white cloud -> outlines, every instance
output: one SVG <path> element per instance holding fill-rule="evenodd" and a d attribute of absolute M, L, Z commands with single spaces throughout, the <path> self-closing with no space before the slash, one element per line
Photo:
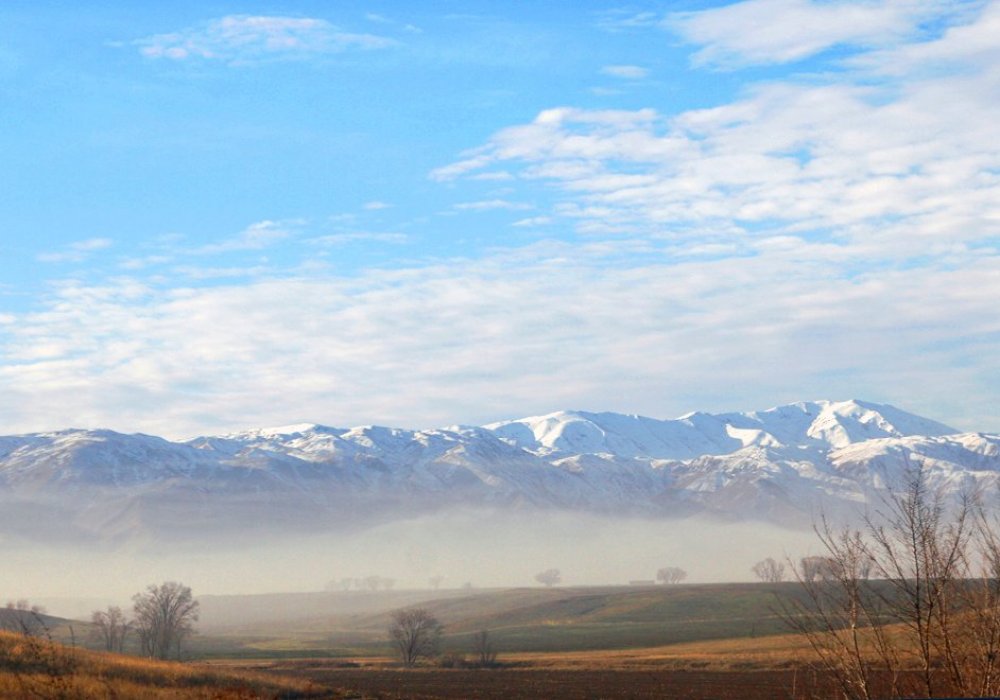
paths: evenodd
<path fill-rule="evenodd" d="M 507 172 L 501 171 L 497 171 L 493 172 L 477 173 L 470 176 L 470 179 L 481 181 L 488 181 L 501 182 L 510 181 L 515 179 L 513 175 Z"/>
<path fill-rule="evenodd" d="M 261 250 L 289 237 L 291 225 L 295 222 L 278 222 L 266 220 L 252 224 L 235 236 L 217 243 L 206 245 L 194 251 L 200 254 L 214 254 L 237 251 Z"/>
<path fill-rule="evenodd" d="M 312 238 L 308 242 L 325 246 L 338 246 L 361 242 L 370 242 L 396 244 L 402 244 L 407 243 L 409 239 L 405 234 L 392 232 L 352 231 L 353 232 L 338 233 Z"/>
<path fill-rule="evenodd" d="M 867 247 L 872 254 L 898 260 L 914 254 L 914 240 L 927 244 L 946 236 L 953 242 L 988 241 L 1000 233 L 997 204 L 1000 198 L 1000 153 L 997 149 L 996 115 L 1000 109 L 1000 75 L 989 61 L 942 74 L 929 69 L 902 86 L 873 84 L 835 76 L 828 82 L 767 84 L 748 91 L 742 99 L 722 106 L 669 116 L 650 111 L 589 111 L 570 108 L 545 109 L 532 123 L 502 129 L 467 158 L 437 171 L 440 178 L 455 179 L 498 168 L 556 186 L 563 198 L 555 210 L 590 231 L 702 235 L 705 230 L 728 231 L 730 236 L 745 237 L 781 229 L 793 233 L 810 232 Z"/>
<path fill-rule="evenodd" d="M 227 267 L 183 266 L 173 267 L 173 273 L 187 279 L 196 280 L 212 280 L 253 277 L 259 277 L 271 271 L 267 268 L 260 266 L 243 267 L 239 266 Z"/>
<path fill-rule="evenodd" d="M 454 209 L 462 211 L 484 211 L 503 210 L 516 211 L 533 209 L 531 205 L 524 203 L 516 202 L 500 199 L 487 200 L 459 203 L 453 206 Z"/>
<path fill-rule="evenodd" d="M 601 74 L 623 79 L 632 80 L 637 80 L 647 77 L 649 73 L 648 69 L 639 66 L 629 65 L 607 65 L 600 70 Z"/>
<path fill-rule="evenodd" d="M 625 9 L 615 9 L 601 13 L 597 25 L 602 29 L 613 32 L 619 32 L 656 26 L 661 21 L 660 14 L 648 11 L 636 12 Z"/>
<path fill-rule="evenodd" d="M 995 39 L 1000 33 L 1000 2 L 992 2 L 985 7 L 976 22 L 957 23 L 950 27 L 938 38 L 934 40 L 869 52 L 853 58 L 848 64 L 879 74 L 904 75 L 908 72 L 928 67 L 940 71 L 942 67 L 961 71 L 963 66 L 971 64 L 981 66 L 996 65 L 1000 60 L 1000 43 Z"/>
<path fill-rule="evenodd" d="M 923 20 L 940 16 L 953 8 L 969 4 L 944 0 L 890 0 L 879 2 L 864 0 L 747 0 L 701 11 L 672 13 L 663 24 L 691 43 L 703 46 L 692 56 L 695 64 L 728 67 L 752 64 L 775 64 L 800 60 L 839 45 L 868 47 L 892 44 L 911 36 L 918 31 Z"/>
<path fill-rule="evenodd" d="M 513 223 L 512 226 L 519 227 L 534 227 L 547 225 L 552 223 L 553 219 L 547 216 L 538 216 L 536 217 L 531 217 L 519 220 Z"/>
<path fill-rule="evenodd" d="M 279 16 L 230 15 L 176 32 L 156 35 L 134 42 L 144 56 L 156 59 L 185 60 L 192 59 L 217 60 L 235 64 L 275 58 L 292 58 L 340 52 L 353 49 L 378 49 L 394 45 L 394 40 L 376 35 L 345 32 L 323 19 Z"/>
<path fill-rule="evenodd" d="M 123 259 L 118 266 L 125 270 L 132 271 L 141 270 L 153 266 L 163 265 L 172 262 L 174 258 L 170 255 L 155 254 L 139 257 L 130 257 Z"/>
<path fill-rule="evenodd" d="M 112 247 L 113 242 L 107 238 L 92 238 L 72 243 L 60 250 L 40 253 L 36 257 L 40 262 L 55 263 L 71 262 L 76 263 L 81 262 L 90 257 L 92 253 Z"/>
<path fill-rule="evenodd" d="M 376 200 L 367 202 L 363 205 L 363 209 L 370 211 L 374 211 L 387 209 L 392 207 L 392 205 L 388 203 L 381 201 Z"/>

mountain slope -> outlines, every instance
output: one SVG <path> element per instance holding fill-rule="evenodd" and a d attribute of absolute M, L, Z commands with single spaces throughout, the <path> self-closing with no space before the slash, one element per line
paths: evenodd
<path fill-rule="evenodd" d="M 944 425 L 888 406 L 858 401 L 813 401 L 748 413 L 692 413 L 671 421 L 619 414 L 568 411 L 474 427 L 414 431 L 373 426 L 344 429 L 308 424 L 256 430 L 177 443 L 150 436 L 78 430 L 0 438 L 0 525 L 11 534 L 127 540 L 141 533 L 150 537 L 195 535 L 207 529 L 217 532 L 327 531 L 362 527 L 457 507 L 570 510 L 616 516 L 675 517 L 706 514 L 731 520 L 755 519 L 796 527 L 810 522 L 818 507 L 832 513 L 856 507 L 898 476 L 906 465 L 925 465 L 935 482 L 953 490 L 995 483 L 1000 469 L 1000 436 L 958 433 Z M 60 515 L 56 519 L 38 518 L 39 509 Z"/>

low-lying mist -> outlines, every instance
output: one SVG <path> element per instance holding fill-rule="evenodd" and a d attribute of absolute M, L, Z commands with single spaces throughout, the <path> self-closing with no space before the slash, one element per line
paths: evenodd
<path fill-rule="evenodd" d="M 0 570 L 0 588 L 6 597 L 43 601 L 54 615 L 80 615 L 78 608 L 108 602 L 127 603 L 131 595 L 153 582 L 176 580 L 191 586 L 196 595 L 321 591 L 330 583 L 357 587 L 369 575 L 392 580 L 393 589 L 431 588 L 433 578 L 440 588 L 537 586 L 536 573 L 553 567 L 561 572 L 561 585 L 627 584 L 631 580 L 654 580 L 658 569 L 673 565 L 687 571 L 687 582 L 752 581 L 751 566 L 763 557 L 797 557 L 818 549 L 814 533 L 784 529 L 764 523 L 727 523 L 700 517 L 680 520 L 628 519 L 551 512 L 462 510 L 387 524 L 359 532 L 285 537 L 235 543 L 216 540 L 209 533 L 200 541 L 133 544 L 113 552 L 96 546 L 59 546 L 9 541 L 2 543 L 4 565 Z"/>

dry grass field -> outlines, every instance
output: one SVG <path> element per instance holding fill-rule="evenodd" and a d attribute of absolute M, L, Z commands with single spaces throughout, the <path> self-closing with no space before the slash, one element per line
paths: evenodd
<path fill-rule="evenodd" d="M 324 698 L 366 700 L 445 700 L 471 698 L 483 700 L 542 699 L 588 700 L 602 698 L 685 698 L 692 700 L 743 698 L 750 700 L 836 697 L 830 679 L 806 669 L 810 653 L 803 639 L 793 635 L 694 642 L 629 650 L 509 653 L 502 656 L 499 668 L 444 668 L 431 662 L 408 670 L 387 656 L 332 659 L 219 660 L 188 663 L 161 662 L 83 650 L 18 634 L 0 633 L 0 698 L 121 699 L 200 699 L 227 700 Z"/>
<path fill-rule="evenodd" d="M 0 632 L 0 697 L 79 700 L 114 698 L 118 700 L 185 700 L 204 699 L 223 700 L 278 699 L 336 698 L 341 697 L 309 680 L 259 674 L 244 670 L 207 668 L 203 666 L 157 661 L 77 649 L 39 637 L 29 637 L 18 633 Z"/>

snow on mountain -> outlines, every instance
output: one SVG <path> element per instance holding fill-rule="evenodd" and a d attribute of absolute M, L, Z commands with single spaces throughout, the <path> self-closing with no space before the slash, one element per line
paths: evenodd
<path fill-rule="evenodd" d="M 834 511 L 857 506 L 907 465 L 921 465 L 941 484 L 954 489 L 995 483 L 1000 472 L 1000 436 L 960 434 L 944 425 L 888 406 L 858 401 L 814 401 L 747 413 L 692 413 L 670 421 L 623 414 L 567 411 L 486 425 L 417 431 L 374 426 L 335 428 L 305 423 L 173 443 L 153 436 L 74 430 L 0 438 L 0 527 L 24 530 L 22 515 L 41 502 L 61 512 L 66 528 L 90 537 L 121 538 L 137 531 L 216 530 L 309 530 L 359 527 L 454 507 L 538 508 L 669 518 L 705 513 L 728 519 L 756 519 L 792 526 L 808 525 L 819 506 Z"/>
<path fill-rule="evenodd" d="M 659 420 L 633 415 L 568 411 L 491 424 L 485 427 L 519 447 L 542 454 L 561 453 L 612 454 L 623 457 L 646 457 L 664 459 L 691 459 L 699 456 L 727 454 L 748 445 L 813 445 L 834 448 L 869 439 L 915 435 L 937 436 L 958 432 L 945 425 L 910 414 L 890 406 L 852 400 L 840 402 L 822 401 L 797 403 L 757 412 L 717 414 L 691 413 L 674 420 Z"/>

